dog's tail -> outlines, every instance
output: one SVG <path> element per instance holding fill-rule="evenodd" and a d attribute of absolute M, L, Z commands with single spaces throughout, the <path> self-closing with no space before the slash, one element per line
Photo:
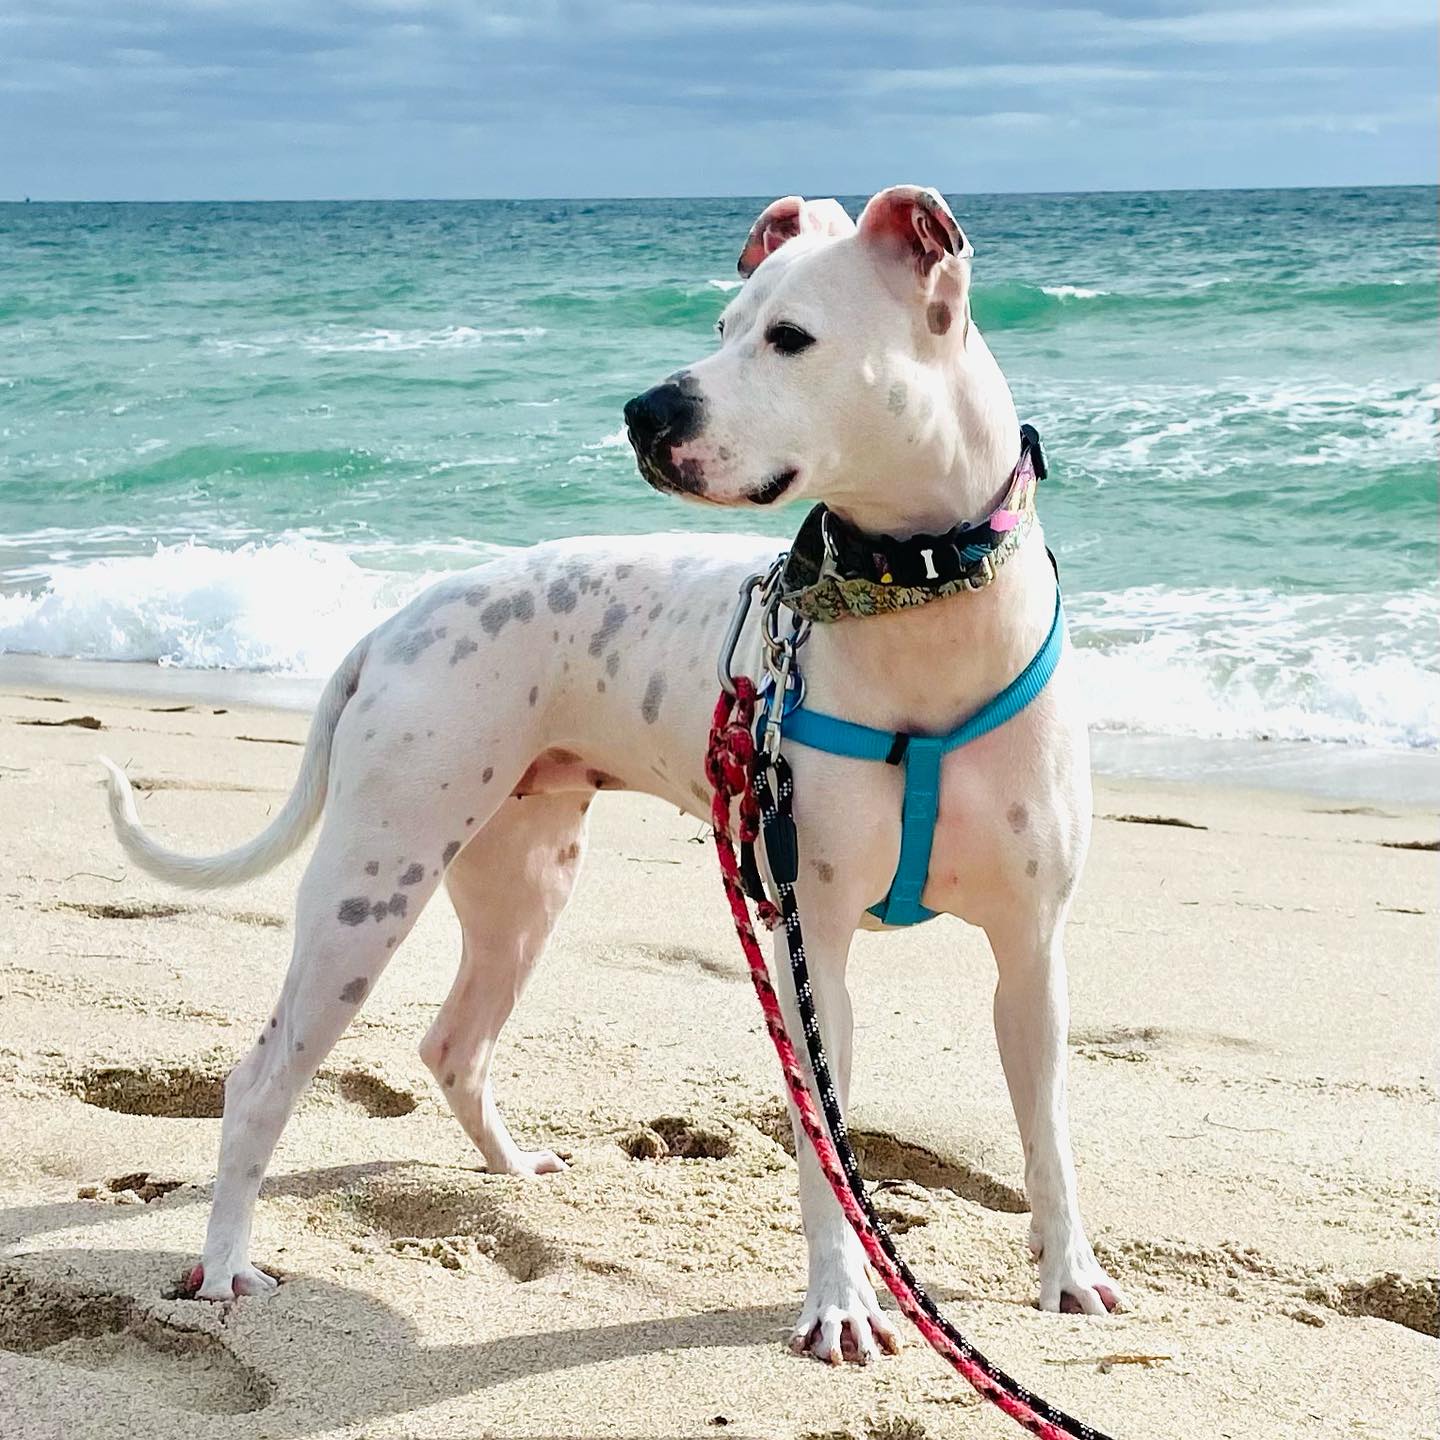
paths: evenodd
<path fill-rule="evenodd" d="M 347 656 L 325 686 L 311 723 L 299 776 L 284 806 L 267 829 L 248 843 L 221 854 L 195 857 L 168 850 L 151 838 L 140 823 L 130 782 L 122 770 L 106 757 L 99 757 L 107 771 L 109 808 L 115 832 L 124 851 L 139 868 L 172 884 L 186 888 L 205 889 L 236 885 L 269 871 L 299 846 L 322 814 L 327 793 L 332 740 L 342 712 L 355 690 L 368 645 L 368 635 Z"/>

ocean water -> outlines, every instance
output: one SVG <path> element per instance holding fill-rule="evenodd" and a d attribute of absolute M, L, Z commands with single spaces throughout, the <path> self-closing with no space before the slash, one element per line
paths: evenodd
<path fill-rule="evenodd" d="M 653 493 L 637 477 L 619 423 L 624 399 L 707 348 L 758 199 L 405 203 L 0 205 L 0 651 L 323 675 L 354 639 L 435 576 L 506 547 L 573 533 L 724 528 L 792 533 L 801 509 L 733 515 L 691 509 Z M 1440 601 L 1436 581 L 1437 326 L 1436 191 L 1411 189 L 949 197 L 976 246 L 974 313 L 1052 458 L 1040 508 L 1067 587 L 1067 605 L 1098 728 L 1169 736 L 1288 739 L 1415 751 L 1440 744 Z"/>

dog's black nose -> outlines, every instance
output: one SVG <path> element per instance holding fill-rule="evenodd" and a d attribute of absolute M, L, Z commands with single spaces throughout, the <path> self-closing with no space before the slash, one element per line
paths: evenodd
<path fill-rule="evenodd" d="M 673 447 L 693 438 L 701 424 L 702 402 L 688 375 L 682 375 L 657 386 L 630 400 L 624 407 L 624 420 L 633 444 L 647 451 L 663 440 Z"/>

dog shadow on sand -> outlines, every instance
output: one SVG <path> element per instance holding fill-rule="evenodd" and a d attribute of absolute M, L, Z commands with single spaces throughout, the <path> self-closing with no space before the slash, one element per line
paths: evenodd
<path fill-rule="evenodd" d="M 0 1239 L 9 1253 L 0 1260 L 0 1351 L 16 1353 L 56 1369 L 55 1380 L 41 1379 L 41 1389 L 87 1387 L 114 1433 L 156 1429 L 157 1407 L 167 1408 L 177 1433 L 189 1433 L 201 1416 L 254 1416 L 260 1431 L 273 1440 L 373 1420 L 516 1382 L 659 1353 L 689 1350 L 777 1348 L 795 1312 L 793 1297 L 777 1305 L 740 1307 L 503 1335 L 467 1344 L 425 1344 L 411 1319 L 372 1295 L 305 1273 L 291 1274 L 276 1295 L 219 1306 L 176 1298 L 193 1257 L 173 1251 L 90 1247 L 24 1250 L 25 1239 L 134 1217 L 138 1206 L 79 1200 L 0 1209 Z M 267 1180 L 267 1195 L 309 1197 L 345 1190 L 393 1171 L 413 1169 L 413 1162 L 377 1162 L 296 1172 Z M 163 1196 L 164 1210 L 209 1202 L 209 1187 L 196 1185 Z M 265 1307 L 265 1327 L 234 1325 L 240 1307 Z M 284 1357 L 293 1354 L 302 1362 L 287 1374 Z M 711 1418 L 699 1415 L 684 1428 L 703 1427 Z"/>

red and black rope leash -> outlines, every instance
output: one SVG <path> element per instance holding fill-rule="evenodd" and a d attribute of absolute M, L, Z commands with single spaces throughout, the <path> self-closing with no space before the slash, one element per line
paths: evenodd
<path fill-rule="evenodd" d="M 796 999 L 823 1121 L 791 1041 L 751 920 L 730 828 L 732 802 L 736 802 L 737 833 L 742 844 L 755 842 L 764 830 L 790 829 L 793 781 L 783 756 L 774 760 L 775 785 L 772 791 L 767 765 L 757 765 L 754 728 L 757 691 L 749 677 L 735 677 L 735 694 L 722 693 L 716 707 L 706 759 L 707 775 L 713 788 L 712 823 L 726 894 L 755 989 L 798 1116 L 832 1192 L 870 1260 L 904 1314 L 939 1353 L 984 1397 L 1034 1434 L 1048 1439 L 1109 1440 L 1104 1433 L 1036 1396 L 985 1357 L 949 1322 L 900 1256 L 866 1190 L 847 1133 L 824 1050 L 814 1004 L 794 888 L 794 873 L 774 875 L 780 905 L 762 902 L 757 907 L 766 925 L 784 924 Z"/>

